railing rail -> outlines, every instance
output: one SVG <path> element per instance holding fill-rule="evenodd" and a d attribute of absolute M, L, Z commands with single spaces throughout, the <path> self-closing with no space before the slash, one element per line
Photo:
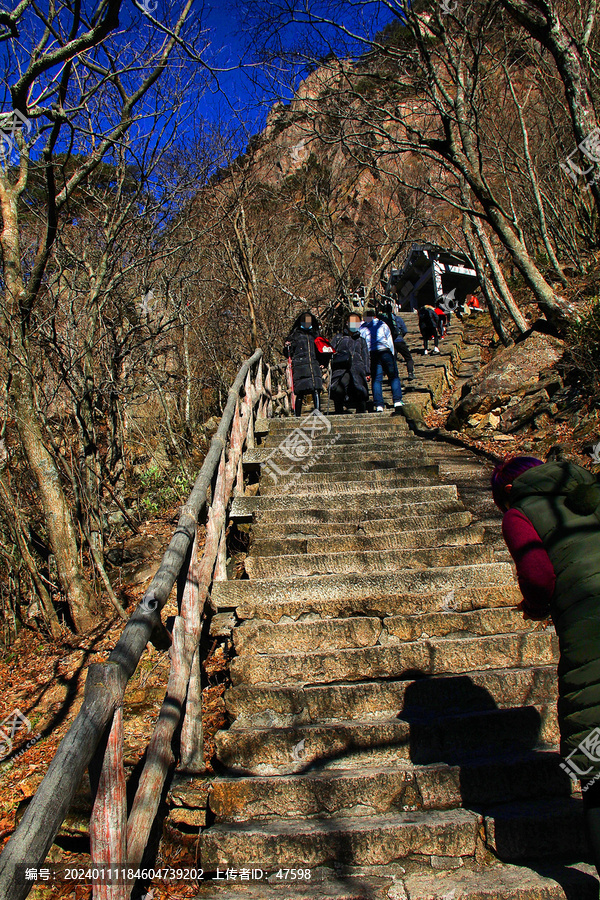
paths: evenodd
<path fill-rule="evenodd" d="M 23 900 L 32 886 L 19 880 L 16 867 L 25 864 L 30 867 L 41 867 L 70 806 L 88 766 L 94 802 L 90 822 L 91 862 L 117 868 L 138 869 L 154 821 L 165 780 L 173 761 L 171 741 L 185 709 L 180 740 L 180 765 L 190 771 L 203 770 L 203 740 L 201 720 L 201 664 L 199 649 L 203 610 L 213 580 L 225 580 L 227 505 L 232 496 L 243 491 L 242 455 L 244 447 L 253 448 L 255 420 L 270 418 L 274 409 L 270 369 L 263 370 L 262 352 L 259 348 L 242 366 L 231 388 L 221 421 L 159 568 L 143 598 L 129 620 L 107 662 L 89 665 L 82 707 L 51 762 L 46 775 L 0 857 L 0 900 Z M 162 650 L 170 647 L 171 665 L 167 690 L 146 755 L 146 759 L 129 816 L 127 810 L 123 747 L 123 700 L 125 689 L 149 641 Z M 93 889 L 93 900 L 128 900 L 132 884 L 96 883 Z M 178 581 L 179 613 L 170 634 L 161 622 L 161 611 Z M 197 554 L 197 528 L 202 519 L 206 528 L 203 554 Z"/>

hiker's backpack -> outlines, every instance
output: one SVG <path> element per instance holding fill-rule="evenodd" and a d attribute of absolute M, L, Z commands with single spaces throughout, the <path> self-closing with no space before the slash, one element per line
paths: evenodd
<path fill-rule="evenodd" d="M 321 336 L 315 337 L 315 348 L 318 362 L 323 365 L 327 366 L 335 352 L 334 348 L 328 340 Z"/>
<path fill-rule="evenodd" d="M 381 319 L 388 327 L 391 333 L 392 339 L 394 343 L 398 340 L 402 340 L 402 335 L 398 327 L 395 316 L 390 312 L 387 311 L 380 314 Z"/>
<path fill-rule="evenodd" d="M 399 339 L 402 341 L 408 332 L 408 329 L 405 324 L 403 319 L 399 316 L 393 316 L 394 319 L 399 332 Z"/>

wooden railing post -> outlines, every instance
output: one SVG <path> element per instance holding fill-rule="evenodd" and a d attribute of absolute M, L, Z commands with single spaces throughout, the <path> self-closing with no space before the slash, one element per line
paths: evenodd
<path fill-rule="evenodd" d="M 180 745 L 180 768 L 190 772 L 204 772 L 202 710 L 202 687 L 200 647 L 197 643 L 191 666 Z M 203 600 L 199 593 L 199 580 L 197 548 L 197 536 L 194 543 L 182 608 L 187 620 L 189 616 L 188 627 L 200 636 Z"/>
<path fill-rule="evenodd" d="M 93 883 L 93 900 L 127 900 L 129 893 L 128 888 L 122 879 L 121 870 L 127 866 L 127 847 L 126 843 L 127 817 L 126 785 L 123 761 L 123 708 L 120 704 L 114 712 L 90 820 L 90 853 L 93 867 L 106 867 L 116 870 L 118 876 Z"/>
<path fill-rule="evenodd" d="M 268 367 L 265 379 L 265 386 L 266 402 L 263 410 L 265 418 L 271 418 L 272 414 L 272 383 L 271 368 Z M 286 395 L 284 402 L 284 407 L 288 413 L 289 411 L 289 402 Z"/>
<path fill-rule="evenodd" d="M 184 618 L 177 615 L 173 629 L 173 644 L 170 652 L 171 666 L 166 695 L 147 751 L 146 762 L 143 769 L 127 825 L 127 866 L 135 870 L 140 866 L 152 826 L 156 816 L 167 772 L 174 761 L 171 746 L 173 734 L 179 722 L 189 680 L 192 659 L 197 646 L 197 636 L 187 631 Z"/>
<path fill-rule="evenodd" d="M 262 357 L 258 362 L 255 383 L 256 389 L 260 399 L 259 407 L 257 413 L 257 417 L 261 419 L 264 399 L 264 390 L 263 367 L 263 360 Z"/>
<path fill-rule="evenodd" d="M 246 438 L 246 447 L 249 449 L 254 449 L 255 445 L 254 426 L 254 400 L 255 390 L 250 376 L 250 372 L 248 372 L 245 387 L 245 394 L 243 400 L 243 404 L 248 407 L 248 426 Z"/>
<path fill-rule="evenodd" d="M 214 581 L 223 581 L 227 580 L 227 558 L 226 535 L 226 525 L 224 525 L 221 532 L 214 574 Z"/>

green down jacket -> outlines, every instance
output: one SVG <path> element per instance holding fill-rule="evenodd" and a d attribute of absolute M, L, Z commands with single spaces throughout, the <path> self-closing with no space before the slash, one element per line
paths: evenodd
<path fill-rule="evenodd" d="M 530 521 L 542 540 L 552 563 L 556 577 L 555 591 L 550 599 L 550 607 L 560 646 L 558 715 L 561 733 L 561 754 L 566 757 L 600 725 L 600 488 L 594 475 L 587 470 L 569 462 L 551 462 L 528 470 L 514 480 L 510 501 L 511 508 L 520 509 Z M 583 773 L 591 768 L 592 762 L 580 749 L 571 757 Z M 591 753 L 597 758 L 600 770 L 600 742 Z"/>

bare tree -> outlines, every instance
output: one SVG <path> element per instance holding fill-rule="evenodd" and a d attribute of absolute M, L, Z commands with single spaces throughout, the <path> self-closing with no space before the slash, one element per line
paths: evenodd
<path fill-rule="evenodd" d="M 127 38 L 118 29 L 122 0 L 103 0 L 89 18 L 81 6 L 38 7 L 26 0 L 9 13 L 2 12 L 0 40 L 7 44 L 8 58 L 3 81 L 10 93 L 12 109 L 2 117 L 4 154 L 0 169 L 1 248 L 4 278 L 0 314 L 10 400 L 24 454 L 35 480 L 48 538 L 75 629 L 82 630 L 92 625 L 98 613 L 98 603 L 88 585 L 81 562 L 80 543 L 69 500 L 84 484 L 87 498 L 97 498 L 100 474 L 92 448 L 97 440 L 93 420 L 95 339 L 105 323 L 103 306 L 110 283 L 107 253 L 94 255 L 82 232 L 78 249 L 68 230 L 86 185 L 100 171 L 103 160 L 110 156 L 116 173 L 115 203 L 102 223 L 107 244 L 115 240 L 131 212 L 125 189 L 132 180 L 125 161 L 131 148 L 126 137 L 135 128 L 161 129 L 161 98 L 156 88 L 175 53 L 187 53 L 191 44 L 184 30 L 192 2 L 188 1 L 173 22 L 156 23 L 156 30 L 146 38 L 139 37 L 140 21 L 132 24 Z M 48 426 L 48 411 L 39 373 L 41 337 L 54 331 L 57 356 L 65 364 L 65 333 L 61 329 L 61 310 L 77 295 L 81 285 L 70 282 L 67 262 L 71 260 L 88 273 L 86 313 L 91 327 L 84 336 L 63 378 L 73 395 L 84 451 L 85 464 L 81 483 L 60 446 L 60 439 Z M 95 500 L 88 509 L 88 536 L 91 555 L 101 566 L 99 509 Z M 28 181 L 35 162 L 40 178 L 33 204 L 37 217 L 34 224 L 28 214 Z M 34 145 L 42 146 L 39 162 L 31 156 Z M 182 92 L 186 86 L 175 82 L 172 90 Z M 52 264 L 62 256 L 58 274 Z M 18 166 L 10 164 L 18 155 Z"/>

